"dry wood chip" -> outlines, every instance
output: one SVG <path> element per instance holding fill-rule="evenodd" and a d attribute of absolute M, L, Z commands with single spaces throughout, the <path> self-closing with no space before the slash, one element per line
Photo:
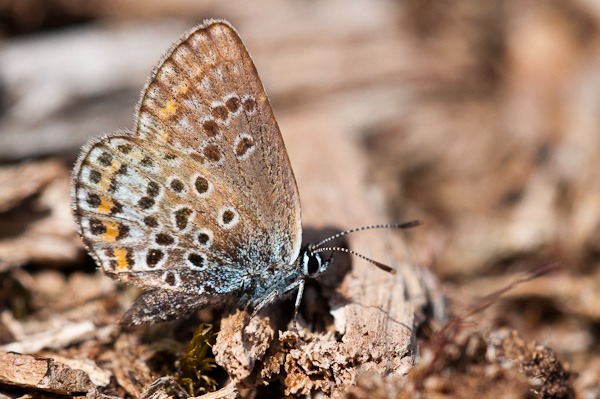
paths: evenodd
<path fill-rule="evenodd" d="M 4 384 L 16 386 L 24 388 L 32 388 L 38 390 L 47 391 L 59 394 L 68 395 L 93 391 L 95 387 L 85 372 L 71 368 L 50 358 L 13 353 L 0 352 L 0 382 Z"/>

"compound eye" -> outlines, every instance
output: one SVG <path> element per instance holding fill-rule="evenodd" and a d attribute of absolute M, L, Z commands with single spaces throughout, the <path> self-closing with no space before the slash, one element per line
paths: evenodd
<path fill-rule="evenodd" d="M 321 258 L 319 254 L 312 254 L 307 257 L 306 270 L 307 274 L 309 275 L 313 275 L 319 272 L 321 265 Z"/>

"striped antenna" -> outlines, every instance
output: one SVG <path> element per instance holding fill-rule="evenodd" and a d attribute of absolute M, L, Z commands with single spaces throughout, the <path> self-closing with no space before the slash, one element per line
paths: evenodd
<path fill-rule="evenodd" d="M 338 233 L 326 239 L 315 245 L 310 247 L 311 253 L 316 253 L 328 251 L 339 252 L 344 252 L 358 257 L 373 264 L 382 270 L 396 275 L 396 270 L 391 267 L 380 262 L 376 261 L 361 254 L 346 248 L 340 247 L 320 247 L 325 243 L 345 235 L 355 232 L 373 229 L 394 228 L 398 228 L 402 229 L 407 228 L 411 228 L 419 225 L 423 222 L 417 220 L 407 222 L 394 224 L 381 224 L 361 227 L 348 230 Z"/>
<path fill-rule="evenodd" d="M 395 228 L 403 229 L 408 228 L 412 228 L 423 223 L 419 220 L 414 220 L 408 222 L 392 224 L 382 224 L 366 226 L 352 229 L 341 232 L 334 235 L 330 237 L 325 239 L 316 245 L 312 246 L 314 252 L 321 252 L 319 247 L 325 243 L 345 235 L 356 232 L 361 231 L 372 229 Z M 314 251 L 314 249 L 319 249 L 319 251 Z M 354 254 L 358 256 L 360 254 Z"/>
<path fill-rule="evenodd" d="M 324 248 L 319 248 L 315 250 L 313 248 L 312 252 L 315 253 L 326 251 L 336 251 L 348 253 L 352 255 L 356 256 L 373 264 L 382 270 L 388 272 L 392 274 L 396 274 L 396 270 L 387 265 L 384 264 L 367 257 L 361 254 L 346 248 L 340 247 L 326 247 Z"/>

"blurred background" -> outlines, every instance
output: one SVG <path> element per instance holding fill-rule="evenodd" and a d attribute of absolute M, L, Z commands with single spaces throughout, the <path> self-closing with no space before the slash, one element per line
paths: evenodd
<path fill-rule="evenodd" d="M 390 222 L 419 218 L 426 224 L 410 233 L 409 240 L 417 259 L 439 278 L 453 314 L 458 315 L 482 297 L 508 285 L 524 272 L 554 264 L 557 271 L 516 287 L 480 316 L 483 333 L 505 325 L 515 329 L 526 339 L 548 345 L 570 367 L 577 397 L 599 397 L 600 365 L 600 75 L 600 3 L 591 0 L 559 1 L 397 0 L 210 1 L 52 0 L 0 0 L 0 273 L 4 274 L 0 295 L 0 307 L 17 314 L 31 304 L 20 268 L 74 268 L 84 257 L 69 210 L 69 170 L 82 143 L 99 133 L 131 128 L 134 106 L 150 70 L 171 42 L 205 18 L 226 18 L 236 27 L 252 55 L 265 86 L 286 142 L 299 141 L 315 120 L 342 119 L 347 140 L 358 143 L 368 162 L 369 183 L 381 186 Z M 75 283 L 86 296 L 100 295 L 112 287 L 110 282 L 86 286 L 83 277 Z M 317 141 L 311 154 L 299 154 L 289 147 L 291 158 L 327 156 Z M 335 171 L 321 171 L 332 183 L 354 177 Z M 10 335 L 0 323 L 0 342 L 10 342 Z M 57 279 L 50 274 L 37 274 L 33 279 Z M 305 178 L 299 176 L 300 193 Z"/>

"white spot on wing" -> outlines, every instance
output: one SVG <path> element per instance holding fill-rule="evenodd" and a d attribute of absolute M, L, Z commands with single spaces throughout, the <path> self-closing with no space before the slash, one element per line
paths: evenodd
<path fill-rule="evenodd" d="M 200 89 L 202 89 L 202 91 L 209 92 L 211 88 L 211 84 L 210 79 L 206 76 L 204 76 L 201 81 L 200 84 Z"/>
<path fill-rule="evenodd" d="M 224 77 L 223 71 L 221 67 L 216 67 L 212 69 L 213 74 L 220 80 L 222 81 Z"/>
<path fill-rule="evenodd" d="M 188 48 L 184 46 L 179 46 L 176 50 L 173 56 L 173 58 L 177 64 L 186 63 L 186 57 L 188 57 L 190 52 Z"/>
<path fill-rule="evenodd" d="M 191 125 L 189 120 L 187 116 L 183 115 L 185 116 L 183 116 L 177 120 L 177 128 L 183 131 L 190 131 L 191 129 Z"/>
<path fill-rule="evenodd" d="M 170 81 L 171 79 L 175 74 L 175 72 L 170 62 L 166 62 L 161 66 L 159 74 L 160 72 L 159 80 Z"/>

